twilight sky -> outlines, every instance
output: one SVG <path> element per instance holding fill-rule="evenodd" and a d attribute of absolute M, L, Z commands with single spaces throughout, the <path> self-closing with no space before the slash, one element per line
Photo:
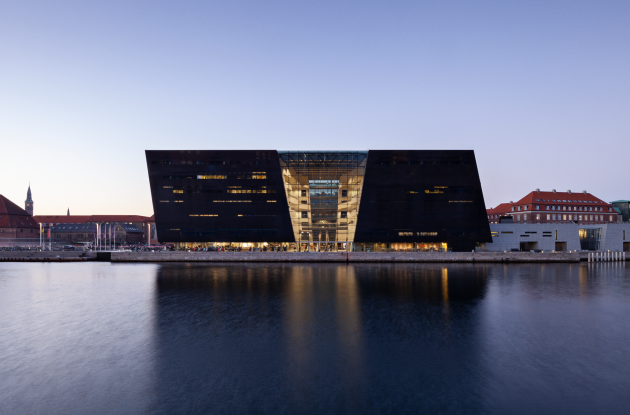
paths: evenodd
<path fill-rule="evenodd" d="M 57 1 L 0 0 L 0 193 L 22 206 L 30 179 L 37 214 L 64 214 L 69 206 L 72 214 L 153 214 L 144 153 L 144 149 L 269 149 L 290 150 L 389 149 L 475 149 L 487 207 L 518 199 L 534 189 L 588 191 L 607 201 L 630 198 L 628 176 L 630 133 L 630 1 L 479 1 L 271 1 L 117 1 Z"/>

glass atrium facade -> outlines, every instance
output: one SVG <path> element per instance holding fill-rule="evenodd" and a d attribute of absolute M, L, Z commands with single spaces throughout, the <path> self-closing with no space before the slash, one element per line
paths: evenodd
<path fill-rule="evenodd" d="M 360 201 L 367 161 L 368 152 L 353 151 L 321 152 L 288 151 L 279 153 L 280 165 L 286 193 L 295 240 L 302 245 L 301 251 L 315 244 L 320 251 L 337 251 L 336 244 L 346 244 L 354 241 Z"/>

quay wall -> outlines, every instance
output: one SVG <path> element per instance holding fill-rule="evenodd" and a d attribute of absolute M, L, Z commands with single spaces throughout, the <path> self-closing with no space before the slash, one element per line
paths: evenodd
<path fill-rule="evenodd" d="M 580 254 L 573 252 L 543 253 L 524 253 L 518 252 L 498 253 L 494 252 L 442 253 L 395 252 L 381 253 L 349 252 L 331 253 L 257 252 L 124 252 L 111 252 L 111 262 L 323 262 L 351 262 L 356 263 L 385 262 L 389 263 L 426 262 L 455 263 L 460 262 L 477 263 L 534 263 L 557 262 L 580 262 Z"/>
<path fill-rule="evenodd" d="M 51 251 L 45 251 L 41 252 L 37 251 L 0 251 L 0 262 L 71 262 L 92 261 L 96 259 L 96 253 L 92 252 L 74 251 Z"/>

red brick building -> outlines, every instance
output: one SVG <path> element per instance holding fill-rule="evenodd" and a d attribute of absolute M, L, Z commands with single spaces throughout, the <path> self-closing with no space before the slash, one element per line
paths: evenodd
<path fill-rule="evenodd" d="M 494 208 L 487 209 L 489 223 L 499 223 L 500 216 L 511 216 L 515 223 L 570 223 L 575 222 L 583 224 L 593 224 L 618 223 L 621 219 L 620 215 L 614 210 L 612 205 L 584 191 L 582 193 L 560 192 L 554 190 L 548 192 L 537 189 L 516 202 L 503 203 Z"/>
<path fill-rule="evenodd" d="M 17 240 L 10 244 L 19 244 L 20 240 L 31 239 L 35 239 L 39 238 L 39 224 L 35 221 L 31 215 L 2 195 L 0 195 L 0 244 L 3 240 L 8 243 L 9 240 Z"/>

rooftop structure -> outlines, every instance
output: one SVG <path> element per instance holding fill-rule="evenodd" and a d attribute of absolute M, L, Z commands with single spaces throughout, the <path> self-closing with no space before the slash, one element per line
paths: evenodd
<path fill-rule="evenodd" d="M 614 209 L 612 205 L 600 199 L 585 191 L 578 193 L 574 193 L 569 190 L 567 192 L 543 191 L 537 189 L 516 202 L 503 203 L 494 208 L 487 209 L 486 212 L 489 223 L 499 223 L 500 216 L 512 216 L 515 223 L 569 223 L 592 224 L 615 223 L 620 222 L 620 215 Z"/>

